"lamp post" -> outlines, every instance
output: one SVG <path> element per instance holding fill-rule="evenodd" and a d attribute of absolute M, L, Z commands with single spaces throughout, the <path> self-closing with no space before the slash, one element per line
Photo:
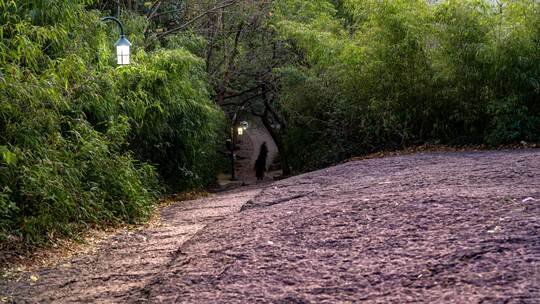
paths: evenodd
<path fill-rule="evenodd" d="M 237 132 L 239 136 L 243 135 L 244 131 L 246 131 L 248 129 L 249 125 L 250 124 L 246 121 L 242 121 L 237 128 Z"/>
<path fill-rule="evenodd" d="M 235 168 L 236 154 L 236 140 L 237 136 L 242 136 L 249 126 L 249 124 L 247 121 L 243 121 L 238 124 L 238 126 L 235 125 L 236 119 L 236 114 L 235 114 L 232 125 L 230 131 L 230 138 L 227 142 L 227 146 L 229 150 L 229 154 L 231 163 L 231 180 L 234 181 L 236 180 L 236 172 Z"/>
<path fill-rule="evenodd" d="M 108 16 L 101 18 L 101 22 L 111 21 L 115 22 L 118 26 L 120 30 L 120 37 L 115 44 L 117 55 L 117 65 L 126 65 L 130 64 L 130 50 L 131 44 L 128 39 L 125 38 L 124 29 L 123 25 L 118 18 Z"/>

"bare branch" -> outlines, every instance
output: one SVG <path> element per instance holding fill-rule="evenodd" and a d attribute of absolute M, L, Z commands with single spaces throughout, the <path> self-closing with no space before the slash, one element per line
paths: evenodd
<path fill-rule="evenodd" d="M 149 18 L 149 19 L 153 19 L 158 18 L 165 15 L 182 11 L 184 9 L 173 9 L 175 10 L 170 10 L 163 12 L 154 14 L 150 17 Z"/>
<path fill-rule="evenodd" d="M 226 91 L 226 87 L 230 80 L 231 73 L 235 66 L 235 61 L 238 54 L 238 46 L 244 25 L 242 21 L 238 26 L 237 32 L 235 36 L 234 45 L 231 54 L 228 59 L 227 67 L 223 76 L 218 92 L 218 103 L 223 103 L 224 99 L 224 95 Z"/>
<path fill-rule="evenodd" d="M 225 99 L 229 99 L 239 97 L 248 93 L 252 92 L 261 88 L 261 85 L 259 85 L 254 87 L 232 95 L 228 95 L 223 98 Z"/>
<path fill-rule="evenodd" d="M 198 15 L 187 22 L 175 28 L 168 30 L 157 35 L 158 38 L 161 38 L 170 34 L 181 30 L 186 28 L 198 20 L 202 18 L 208 14 L 217 10 L 231 6 L 235 4 L 236 4 L 237 0 L 228 0 L 222 3 L 222 4 L 212 8 Z"/>
<path fill-rule="evenodd" d="M 240 102 L 233 102 L 220 104 L 220 106 L 224 107 L 229 106 L 244 106 L 249 102 L 259 97 L 264 96 L 262 95 L 264 94 L 260 93 L 249 97 L 245 99 Z"/>
<path fill-rule="evenodd" d="M 147 19 L 152 19 L 153 16 L 157 11 L 160 7 L 163 2 L 163 0 L 158 0 L 153 3 L 147 16 Z M 147 24 L 142 32 L 146 35 L 148 31 L 148 28 L 149 24 Z"/>
<path fill-rule="evenodd" d="M 163 2 L 163 0 L 158 0 L 154 2 L 150 8 L 150 11 L 147 16 L 148 19 L 151 19 L 152 17 L 156 12 L 159 8 Z"/>

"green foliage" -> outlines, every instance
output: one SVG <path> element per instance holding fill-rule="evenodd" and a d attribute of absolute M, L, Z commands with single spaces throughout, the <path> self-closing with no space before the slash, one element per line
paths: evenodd
<path fill-rule="evenodd" d="M 508 1 L 503 13 L 497 15 L 495 19 L 495 26 L 490 32 L 490 44 L 485 58 L 487 69 L 489 91 L 492 98 L 488 105 L 488 114 L 491 118 L 490 123 L 490 128 L 487 132 L 487 142 L 493 144 L 511 142 L 522 140 L 536 142 L 540 141 L 540 3 L 532 1 Z"/>
<path fill-rule="evenodd" d="M 483 0 L 456 1 L 450 0 L 431 5 L 424 1 L 365 1 L 350 0 L 346 1 L 327 1 L 324 7 L 334 2 L 339 11 L 322 10 L 320 15 L 307 14 L 311 18 L 291 19 L 288 13 L 276 14 L 274 21 L 282 39 L 289 42 L 290 47 L 303 53 L 304 61 L 292 67 L 278 69 L 282 79 L 281 106 L 289 122 L 287 141 L 296 169 L 312 169 L 333 163 L 356 154 L 429 142 L 456 144 L 475 143 L 501 144 L 523 140 L 540 141 L 540 93 L 539 22 L 540 3 L 531 0 L 505 1 L 500 7 Z M 293 8 L 303 1 L 290 1 Z"/>
<path fill-rule="evenodd" d="M 120 71 L 119 79 L 121 100 L 120 106 L 129 118 L 134 130 L 130 135 L 130 150 L 134 151 L 137 158 L 156 165 L 161 175 L 173 190 L 181 190 L 189 188 L 206 186 L 214 181 L 217 157 L 218 131 L 223 127 L 224 115 L 210 99 L 202 60 L 182 49 L 175 50 L 162 50 L 149 55 L 143 53 L 138 56 L 138 62 L 145 62 L 145 65 L 133 65 Z"/>
<path fill-rule="evenodd" d="M 169 49 L 173 49 L 182 48 L 187 50 L 194 54 L 199 54 L 205 49 L 207 45 L 207 41 L 203 37 L 196 34 L 192 32 L 182 32 L 177 34 L 166 37 L 166 47 Z"/>
<path fill-rule="evenodd" d="M 116 35 L 112 26 L 100 23 L 97 12 L 86 10 L 89 1 L 60 1 L 44 0 L 12 1 L 0 0 L 1 15 L 0 34 L 0 244 L 18 240 L 27 245 L 39 245 L 58 236 L 73 236 L 90 226 L 99 226 L 144 220 L 149 215 L 162 188 L 160 179 L 166 179 L 174 189 L 208 185 L 214 176 L 213 152 L 222 116 L 211 103 L 200 61 L 184 50 L 167 51 L 163 50 L 147 54 L 137 47 L 133 66 L 113 68 L 114 58 L 112 47 Z M 127 29 L 135 28 L 141 33 L 145 19 L 127 14 Z M 142 45 L 143 38 L 141 34 L 128 36 Z"/>

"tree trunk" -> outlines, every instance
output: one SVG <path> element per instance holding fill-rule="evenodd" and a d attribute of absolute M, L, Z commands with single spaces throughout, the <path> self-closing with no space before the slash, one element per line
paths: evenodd
<path fill-rule="evenodd" d="M 265 106 L 265 111 L 261 118 L 263 124 L 276 144 L 281 160 L 283 175 L 287 176 L 291 175 L 291 171 L 289 163 L 288 158 L 287 150 L 283 140 L 283 135 L 286 131 L 286 126 L 282 122 L 280 118 L 271 106 L 271 105 L 268 99 L 267 89 L 264 84 L 262 88 L 263 92 L 263 99 Z M 268 114 L 272 114 L 273 119 L 279 123 L 280 123 L 281 131 L 277 131 L 272 127 L 271 123 L 268 118 Z"/>
<path fill-rule="evenodd" d="M 261 120 L 262 120 L 263 124 L 276 144 L 281 160 L 282 171 L 284 176 L 288 176 L 291 175 L 291 171 L 288 160 L 288 156 L 285 145 L 283 141 L 282 134 L 274 130 L 271 125 L 269 121 L 267 116 L 263 116 Z"/>

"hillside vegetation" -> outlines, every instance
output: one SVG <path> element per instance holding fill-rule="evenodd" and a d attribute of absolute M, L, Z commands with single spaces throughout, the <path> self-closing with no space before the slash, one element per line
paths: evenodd
<path fill-rule="evenodd" d="M 537 143 L 540 139 L 540 3 L 533 1 L 500 1 L 502 6 L 494 6 L 492 1 L 441 1 L 436 5 L 428 5 L 426 1 L 342 1 L 340 6 L 314 4 L 312 12 L 299 8 L 295 15 L 304 14 L 306 18 L 295 20 L 282 20 L 277 23 L 278 32 L 302 51 L 304 60 L 301 64 L 281 69 L 283 89 L 280 94 L 280 104 L 289 125 L 287 139 L 290 155 L 295 155 L 293 165 L 298 168 L 317 168 L 351 156 L 384 149 L 394 149 L 426 142 L 448 144 L 485 144 L 493 146 L 523 140 Z M 328 7 L 322 12 L 320 7 Z"/>
<path fill-rule="evenodd" d="M 363 0 L 153 0 L 0 0 L 0 244 L 41 245 L 60 236 L 76 236 L 87 228 L 138 222 L 148 217 L 161 193 L 207 187 L 213 183 L 219 167 L 223 165 L 222 152 L 230 123 L 225 118 L 260 119 L 277 144 L 285 174 L 319 168 L 356 155 L 426 143 L 498 145 L 522 141 L 540 142 L 540 3 L 533 0 L 498 1 L 470 0 L 456 1 L 395 0 L 391 1 Z M 113 43 L 119 37 L 115 25 L 99 22 L 100 17 L 119 12 L 132 46 L 132 65 L 116 67 Z"/>
<path fill-rule="evenodd" d="M 164 186 L 174 190 L 203 187 L 214 181 L 217 137 L 224 115 L 211 101 L 202 60 L 183 49 L 161 49 L 149 52 L 140 47 L 135 48 L 135 65 L 115 68 L 112 46 L 117 35 L 113 27 L 99 22 L 99 12 L 87 9 L 88 1 L 0 1 L 1 14 L 0 76 L 0 241 L 22 241 L 33 246 L 62 235 L 74 236 L 88 227 L 138 221 L 147 218 Z M 133 16 L 127 23 L 131 39 L 135 45 L 142 45 L 142 29 L 145 19 Z"/>

